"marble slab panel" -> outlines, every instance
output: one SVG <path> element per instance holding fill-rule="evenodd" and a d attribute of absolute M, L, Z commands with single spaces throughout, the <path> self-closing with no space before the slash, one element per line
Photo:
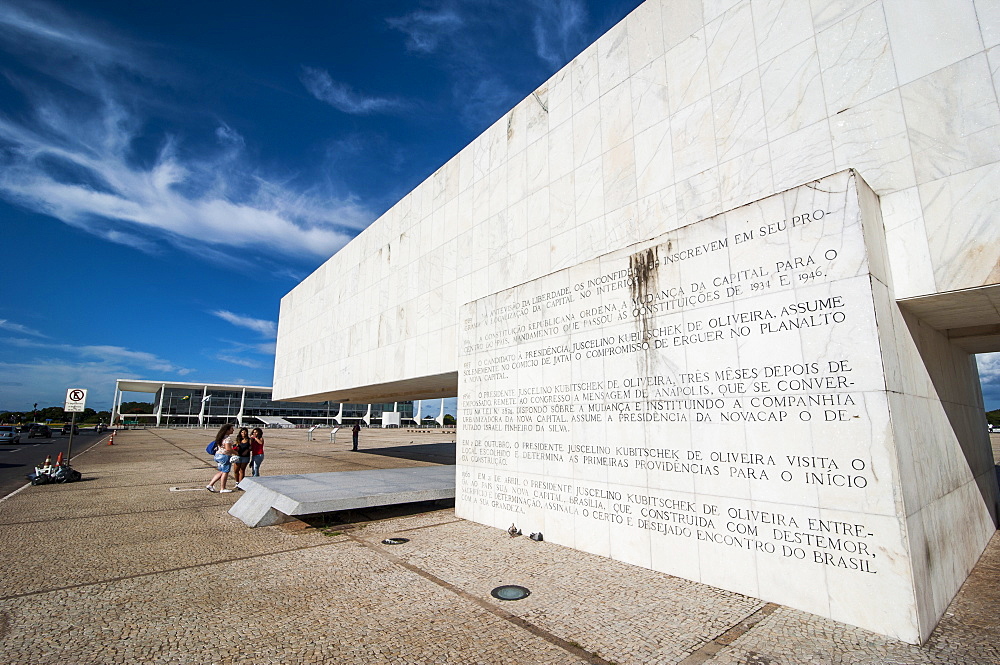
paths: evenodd
<path fill-rule="evenodd" d="M 842 173 L 475 301 L 461 308 L 457 513 L 496 526 L 548 531 L 546 539 L 847 621 L 912 641 L 919 639 L 903 519 L 895 490 L 898 476 L 859 194 L 852 173 Z M 891 600 L 873 610 L 860 602 L 872 592 Z M 795 584 L 784 583 L 793 569 Z"/>

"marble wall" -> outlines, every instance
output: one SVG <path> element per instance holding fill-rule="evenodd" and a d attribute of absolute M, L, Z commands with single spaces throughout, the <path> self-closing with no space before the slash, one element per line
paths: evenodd
<path fill-rule="evenodd" d="M 852 172 L 844 172 L 481 298 L 461 307 L 457 514 L 492 526 L 542 532 L 547 540 L 830 617 L 915 643 L 926 638 L 995 530 L 996 497 L 992 458 L 980 432 L 973 365 L 940 335 L 902 317 L 894 301 L 877 198 Z"/>
<path fill-rule="evenodd" d="M 846 168 L 856 168 L 881 198 L 890 265 L 899 298 L 1000 283 L 1000 227 L 994 216 L 1000 184 L 1000 108 L 997 101 L 1000 65 L 1000 11 L 992 0 L 649 0 L 563 68 L 403 199 L 282 300 L 274 386 L 277 398 L 345 395 L 353 388 L 438 375 L 454 394 L 457 309 L 463 303 Z"/>

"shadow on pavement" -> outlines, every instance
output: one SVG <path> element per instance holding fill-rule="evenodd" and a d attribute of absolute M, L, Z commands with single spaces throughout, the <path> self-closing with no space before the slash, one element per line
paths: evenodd
<path fill-rule="evenodd" d="M 375 448 L 365 449 L 363 440 L 358 453 L 381 455 L 390 457 L 435 463 L 445 465 L 456 465 L 456 443 L 445 443 L 422 444 L 393 447 Z"/>
<path fill-rule="evenodd" d="M 434 512 L 440 510 L 454 508 L 454 499 L 442 499 L 444 500 L 426 501 L 333 512 L 296 516 L 296 521 L 281 525 L 285 528 L 293 530 L 307 528 L 321 529 L 328 530 L 332 527 L 334 531 L 349 530 L 367 523 Z M 337 535 L 332 532 L 326 535 Z"/>

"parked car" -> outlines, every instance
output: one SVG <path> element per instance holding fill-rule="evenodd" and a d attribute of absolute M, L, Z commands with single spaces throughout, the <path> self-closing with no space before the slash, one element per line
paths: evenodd
<path fill-rule="evenodd" d="M 28 438 L 51 438 L 52 435 L 51 430 L 47 425 L 37 423 L 30 426 L 28 434 Z"/>
<path fill-rule="evenodd" d="M 20 434 L 17 427 L 12 425 L 0 425 L 0 443 L 13 443 L 15 444 L 20 443 Z"/>
<path fill-rule="evenodd" d="M 71 424 L 65 423 L 62 429 L 62 434 L 67 436 L 70 432 Z M 79 434 L 79 426 L 73 423 L 72 428 L 72 432 L 74 435 Z"/>

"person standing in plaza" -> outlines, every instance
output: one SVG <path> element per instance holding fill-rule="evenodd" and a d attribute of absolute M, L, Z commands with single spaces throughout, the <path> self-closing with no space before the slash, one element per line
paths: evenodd
<path fill-rule="evenodd" d="M 231 467 L 231 457 L 234 451 L 232 434 L 235 428 L 232 424 L 227 423 L 220 428 L 215 438 L 215 449 L 214 458 L 216 462 L 218 470 L 206 487 L 207 491 L 226 493 L 232 492 L 234 490 L 226 489 L 226 485 Z M 221 490 L 215 490 L 215 484 L 221 480 Z"/>
<path fill-rule="evenodd" d="M 360 428 L 360 422 L 356 422 L 353 428 L 352 432 L 353 442 L 353 446 L 352 451 L 358 451 Z"/>
<path fill-rule="evenodd" d="M 231 459 L 235 480 L 238 486 L 245 476 L 246 470 L 251 461 L 251 442 L 248 428 L 242 427 L 238 432 L 234 446 L 234 452 Z"/>
<path fill-rule="evenodd" d="M 250 451 L 251 457 L 251 473 L 252 477 L 259 477 L 260 465 L 264 458 L 264 442 L 262 429 L 258 427 L 252 430 L 250 436 L 251 447 Z"/>

